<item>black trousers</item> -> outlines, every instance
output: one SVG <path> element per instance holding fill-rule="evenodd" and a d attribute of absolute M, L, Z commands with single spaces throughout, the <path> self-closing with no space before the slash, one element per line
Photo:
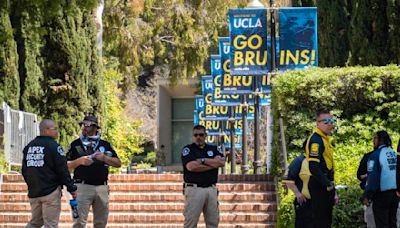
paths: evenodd
<path fill-rule="evenodd" d="M 309 189 L 311 197 L 311 205 L 313 218 L 312 227 L 317 228 L 330 228 L 332 223 L 332 214 L 334 202 L 334 198 L 335 192 L 334 190 L 328 192 L 325 186 L 322 185 L 311 176 L 309 183 Z"/>
<path fill-rule="evenodd" d="M 375 193 L 373 199 L 373 203 L 372 207 L 376 225 L 377 228 L 396 228 L 396 217 L 398 205 L 399 200 L 396 194 L 396 190 L 387 190 L 389 191 L 377 192 Z"/>
<path fill-rule="evenodd" d="M 298 203 L 296 199 L 295 199 L 294 203 L 295 213 L 295 228 L 310 228 L 314 227 L 312 225 L 313 218 L 312 217 L 311 203 L 311 200 L 307 199 L 308 200 L 301 205 Z"/>

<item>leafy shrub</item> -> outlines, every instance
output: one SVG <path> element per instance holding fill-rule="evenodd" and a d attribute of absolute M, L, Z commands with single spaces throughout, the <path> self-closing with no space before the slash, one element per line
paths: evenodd
<path fill-rule="evenodd" d="M 273 80 L 273 99 L 272 107 L 274 119 L 278 120 L 280 117 L 284 120 L 286 141 L 289 161 L 302 152 L 302 143 L 309 135 L 315 126 L 315 111 L 322 107 L 332 110 L 338 121 L 333 133 L 332 142 L 335 148 L 334 154 L 335 166 L 335 181 L 337 185 L 346 185 L 351 187 L 344 193 L 344 199 L 353 197 L 354 201 L 348 201 L 349 205 L 340 205 L 334 213 L 336 225 L 341 223 L 341 227 L 359 227 L 354 225 L 362 218 L 362 214 L 358 213 L 361 205 L 357 202 L 361 195 L 360 191 L 353 190 L 358 188 L 358 182 L 356 178 L 356 172 L 361 156 L 373 149 L 372 142 L 374 134 L 379 130 L 386 130 L 390 134 L 395 148 L 399 137 L 398 129 L 400 129 L 400 98 L 400 67 L 393 65 L 382 67 L 315 68 L 306 70 L 292 71 L 276 76 Z M 275 135 L 273 145 L 274 174 L 280 174 L 280 149 L 279 124 L 275 120 L 273 129 Z M 278 217 L 279 222 L 287 217 Z M 281 205 L 280 209 L 288 210 Z M 283 197 L 282 203 L 286 202 Z M 339 210 L 342 207 L 346 209 Z"/>
<path fill-rule="evenodd" d="M 141 123 L 130 119 L 124 113 L 124 104 L 121 98 L 119 97 L 121 92 L 118 86 L 123 77 L 119 72 L 111 68 L 105 71 L 104 76 L 104 84 L 105 104 L 103 134 L 104 138 L 109 141 L 113 146 L 122 162 L 122 167 L 127 167 L 130 163 L 130 158 L 134 155 L 141 153 L 143 149 L 139 147 L 144 142 L 144 137 L 138 133 L 138 129 L 141 125 Z M 116 172 L 119 170 L 111 169 L 112 172 Z"/>
<path fill-rule="evenodd" d="M 341 189 L 337 190 L 339 197 L 339 204 L 334 207 L 332 222 L 332 227 L 342 228 L 343 227 L 364 227 L 365 225 L 363 217 L 364 212 L 363 211 L 363 206 L 361 201 L 362 191 L 359 187 L 353 186 L 346 189 Z"/>
<path fill-rule="evenodd" d="M 278 207 L 278 225 L 277 223 L 278 228 L 290 228 L 294 227 L 295 217 L 294 204 L 293 206 L 294 198 L 295 198 L 293 193 L 289 190 L 288 190 L 287 194 L 284 193 L 284 189 L 282 184 L 279 184 L 279 189 L 280 201 Z"/>
<path fill-rule="evenodd" d="M 3 174 L 7 173 L 8 169 L 8 164 L 5 157 L 4 150 L 0 150 L 0 174 Z"/>

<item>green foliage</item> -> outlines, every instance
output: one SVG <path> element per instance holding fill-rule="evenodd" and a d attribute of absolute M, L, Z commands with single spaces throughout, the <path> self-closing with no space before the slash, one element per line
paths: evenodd
<path fill-rule="evenodd" d="M 153 152 L 148 152 L 144 161 L 144 162 L 149 163 L 150 163 L 152 167 L 155 167 L 156 165 L 156 152 L 152 151 Z"/>
<path fill-rule="evenodd" d="M 42 113 L 50 116 L 56 120 L 62 130 L 60 141 L 63 144 L 68 144 L 71 140 L 71 136 L 77 135 L 79 130 L 77 123 L 82 119 L 85 113 L 94 113 L 100 117 L 102 113 L 103 104 L 102 93 L 102 67 L 99 60 L 99 56 L 96 44 L 96 31 L 92 13 L 79 8 L 75 4 L 65 6 L 65 10 L 54 16 L 53 20 L 45 22 L 48 27 L 48 34 L 44 37 L 47 48 L 43 52 L 47 59 L 44 70 L 47 88 L 44 100 L 46 105 L 43 109 Z"/>
<path fill-rule="evenodd" d="M 169 0 L 149 1 L 122 1 L 112 0 L 105 2 L 104 22 L 105 30 L 104 36 L 105 44 L 105 56 L 118 58 L 120 64 L 119 68 L 124 75 L 125 88 L 132 86 L 139 75 L 152 76 L 161 70 L 162 77 L 168 77 L 173 84 L 181 79 L 184 81 L 199 74 L 205 74 L 204 64 L 207 64 L 209 50 L 217 50 L 217 40 L 219 36 L 228 36 L 227 18 L 226 17 L 228 8 L 243 7 L 248 2 L 243 0 L 239 1 L 225 0 L 202 1 L 195 0 L 187 1 L 180 0 L 176 1 Z"/>
<path fill-rule="evenodd" d="M 346 4 L 346 0 L 330 1 L 332 0 L 317 0 L 318 14 L 318 38 L 319 48 L 318 59 L 324 67 L 341 66 L 345 66 L 348 58 L 349 52 L 348 41 L 349 23 L 347 15 Z M 339 17 L 342 20 L 338 20 Z"/>
<path fill-rule="evenodd" d="M 273 104 L 272 104 L 274 119 L 283 118 L 285 127 L 285 133 L 289 160 L 303 152 L 301 148 L 303 143 L 315 126 L 315 111 L 322 107 L 332 110 L 338 120 L 333 135 L 335 170 L 335 183 L 350 186 L 349 190 L 343 193 L 344 197 L 353 198 L 357 201 L 361 195 L 359 191 L 353 190 L 358 188 L 358 181 L 355 175 L 361 158 L 364 154 L 373 150 L 372 140 L 375 133 L 379 130 L 387 130 L 394 144 L 394 149 L 399 136 L 398 130 L 400 126 L 400 80 L 400 67 L 393 65 L 382 67 L 359 67 L 337 68 L 317 68 L 299 71 L 290 71 L 278 76 L 273 79 Z M 335 211 L 336 221 L 344 223 L 351 220 L 351 216 L 359 216 L 358 208 L 349 207 Z M 280 147 L 279 137 L 274 137 L 273 143 L 274 173 L 279 175 L 280 171 L 279 147 Z M 276 120 L 274 127 L 274 135 L 279 135 L 279 126 Z M 342 221 L 337 213 L 347 213 Z M 356 201 L 352 201 L 351 206 L 359 205 Z M 346 227 L 353 227 L 349 223 Z"/>
<path fill-rule="evenodd" d="M 0 80 L 0 84 L 5 84 L 4 99 L 13 106 L 20 104 L 20 109 L 37 114 L 43 118 L 52 118 L 58 123 L 60 130 L 60 143 L 64 146 L 68 145 L 78 133 L 79 129 L 78 123 L 85 114 L 93 113 L 101 117 L 103 104 L 102 93 L 102 69 L 96 44 L 96 26 L 94 22 L 94 7 L 98 4 L 97 0 L 91 0 L 82 2 L 58 0 L 52 1 L 45 0 L 33 1 L 24 0 L 20 1 L 11 1 L 9 15 L 0 16 L 0 24 L 5 25 L 6 47 L 0 46 L 0 61 L 5 58 L 5 68 L 0 63 L 0 72 L 6 69 L 5 83 Z M 12 28 L 8 28 L 7 18 L 11 18 Z M 3 6 L 0 15 L 4 15 L 5 10 Z"/>
<path fill-rule="evenodd" d="M 353 65 L 384 65 L 389 63 L 389 49 L 388 36 L 389 28 L 387 14 L 386 10 L 391 10 L 387 6 L 387 1 L 374 0 L 366 2 L 361 0 L 352 1 L 352 17 L 351 21 L 353 29 L 352 29 L 350 38 L 351 54 L 350 63 Z"/>
<path fill-rule="evenodd" d="M 0 174 L 4 174 L 8 172 L 8 164 L 5 157 L 4 150 L 0 150 Z"/>
<path fill-rule="evenodd" d="M 123 80 L 122 74 L 110 67 L 110 69 L 106 70 L 104 74 L 104 86 L 105 106 L 103 130 L 103 137 L 110 142 L 113 146 L 122 162 L 125 167 L 129 165 L 131 157 L 142 152 L 140 145 L 144 142 L 144 137 L 137 132 L 142 123 L 130 120 L 124 113 L 124 103 L 119 98 L 121 92 L 117 85 Z"/>
<path fill-rule="evenodd" d="M 390 47 L 389 49 L 391 57 L 390 58 L 392 63 L 399 64 L 400 64 L 400 44 L 399 46 L 400 40 L 400 1 L 398 0 L 388 0 L 387 3 L 388 5 L 387 10 L 388 24 L 389 28 L 388 32 L 389 36 Z"/>
<path fill-rule="evenodd" d="M 10 8 L 10 4 L 9 0 L 5 0 L 0 2 L 0 70 L 0 103 L 5 100 L 13 108 L 19 108 L 19 86 L 18 63 L 18 59 L 16 43 L 13 38 L 13 32 L 9 14 Z"/>
<path fill-rule="evenodd" d="M 278 207 L 278 216 L 277 227 L 280 228 L 294 228 L 295 218 L 294 204 L 293 204 L 295 196 L 294 195 L 290 190 L 285 195 L 283 186 L 280 182 L 278 190 L 279 188 L 280 201 Z"/>
<path fill-rule="evenodd" d="M 363 214 L 363 208 L 361 200 L 362 190 L 357 186 L 353 186 L 346 189 L 338 189 L 337 191 L 339 198 L 339 204 L 334 206 L 333 214 L 332 219 L 332 228 L 353 227 L 363 227 L 365 226 Z M 280 203 L 278 209 L 278 227 L 287 228 L 294 227 L 295 213 L 293 204 L 294 200 L 294 194 L 289 190 L 289 194 L 283 194 L 282 188 L 280 188 Z"/>
<path fill-rule="evenodd" d="M 151 163 L 141 162 L 137 164 L 136 169 L 148 169 L 152 167 L 153 167 Z"/>
<path fill-rule="evenodd" d="M 362 192 L 360 188 L 356 186 L 352 186 L 347 189 L 341 189 L 337 190 L 339 198 L 339 204 L 335 206 L 333 211 L 332 226 L 333 228 L 350 227 L 364 227 L 365 225 L 364 219 L 363 215 L 364 215 L 361 199 Z"/>

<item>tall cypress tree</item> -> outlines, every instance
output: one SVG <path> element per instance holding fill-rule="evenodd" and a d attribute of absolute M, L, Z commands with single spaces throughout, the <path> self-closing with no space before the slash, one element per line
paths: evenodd
<path fill-rule="evenodd" d="M 400 65 L 400 11 L 400 0 L 388 0 L 387 15 L 388 19 L 389 31 L 388 30 L 389 36 L 389 41 L 390 62 L 393 63 Z"/>
<path fill-rule="evenodd" d="M 371 8 L 370 15 L 372 18 L 372 22 L 371 26 L 372 32 L 371 42 L 369 55 L 367 56 L 368 64 L 377 65 L 385 65 L 389 63 L 389 57 L 390 59 L 389 51 L 388 32 L 389 26 L 388 28 L 387 7 L 387 1 L 377 0 L 371 0 Z"/>
<path fill-rule="evenodd" d="M 292 6 L 295 7 L 308 7 L 315 6 L 315 4 L 314 0 L 292 0 Z"/>
<path fill-rule="evenodd" d="M 43 105 L 44 88 L 43 71 L 42 72 L 43 60 L 41 55 L 41 51 L 44 46 L 42 38 L 43 34 L 47 31 L 42 26 L 42 13 L 39 2 L 34 2 L 27 0 L 22 0 L 20 1 L 13 1 L 12 8 L 12 25 L 16 32 L 15 37 L 19 59 L 18 69 L 20 78 L 20 85 L 21 89 L 20 98 L 20 107 L 22 110 L 39 114 L 41 113 L 41 108 Z"/>
<path fill-rule="evenodd" d="M 349 28 L 348 26 L 349 22 L 347 19 L 348 17 L 346 9 L 346 5 L 345 0 L 317 0 L 318 14 L 318 23 L 319 61 L 319 65 L 327 67 L 338 66 L 344 66 L 347 61 L 349 53 L 349 49 L 348 32 Z"/>
<path fill-rule="evenodd" d="M 78 134 L 78 124 L 85 114 L 95 114 L 101 116 L 102 110 L 101 84 L 102 80 L 101 69 L 102 67 L 99 60 L 99 52 L 96 45 L 96 27 L 94 22 L 93 5 L 79 5 L 74 1 L 62 1 L 60 5 L 61 9 L 53 18 L 47 18 L 44 24 L 48 31 L 47 35 L 44 38 L 46 47 L 43 51 L 43 55 L 46 59 L 46 64 L 44 68 L 44 76 L 46 84 L 45 104 L 43 114 L 51 117 L 57 121 L 61 128 L 60 137 L 60 142 L 64 145 L 70 143 L 71 138 Z"/>
<path fill-rule="evenodd" d="M 12 23 L 16 31 L 15 38 L 17 42 L 19 58 L 19 71 L 21 83 L 21 92 L 20 103 L 22 110 L 35 113 L 42 117 L 53 118 L 59 125 L 61 130 L 60 135 L 62 144 L 67 145 L 72 137 L 76 137 L 79 128 L 78 123 L 85 114 L 91 113 L 101 115 L 102 107 L 101 89 L 102 85 L 102 69 L 96 44 L 96 26 L 94 22 L 94 9 L 97 4 L 96 0 L 82 2 L 62 0 L 49 0 L 35 1 L 23 0 L 21 1 L 14 1 Z"/>
<path fill-rule="evenodd" d="M 351 65 L 384 65 L 389 62 L 388 27 L 388 21 L 386 12 L 387 10 L 387 2 L 379 0 L 364 1 L 362 0 L 355 0 L 353 2 L 351 37 L 350 41 L 351 51 L 351 57 L 350 61 Z"/>
<path fill-rule="evenodd" d="M 15 42 L 13 38 L 13 30 L 11 25 L 10 16 L 10 0 L 4 0 L 0 2 L 0 101 L 5 101 L 12 107 L 17 109 L 19 106 L 19 94 L 20 90 L 19 85 L 18 62 L 17 48 Z"/>

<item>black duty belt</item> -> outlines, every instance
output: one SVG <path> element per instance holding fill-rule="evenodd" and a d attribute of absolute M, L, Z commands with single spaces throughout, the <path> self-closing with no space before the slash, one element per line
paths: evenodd
<path fill-rule="evenodd" d="M 84 184 L 97 186 L 102 185 L 106 185 L 109 183 L 106 181 L 91 181 L 76 179 L 74 179 L 74 183 L 77 183 Z"/>
<path fill-rule="evenodd" d="M 203 188 L 214 187 L 217 185 L 213 184 L 202 184 L 188 183 L 184 183 L 183 185 L 184 189 L 186 187 L 198 187 Z"/>

